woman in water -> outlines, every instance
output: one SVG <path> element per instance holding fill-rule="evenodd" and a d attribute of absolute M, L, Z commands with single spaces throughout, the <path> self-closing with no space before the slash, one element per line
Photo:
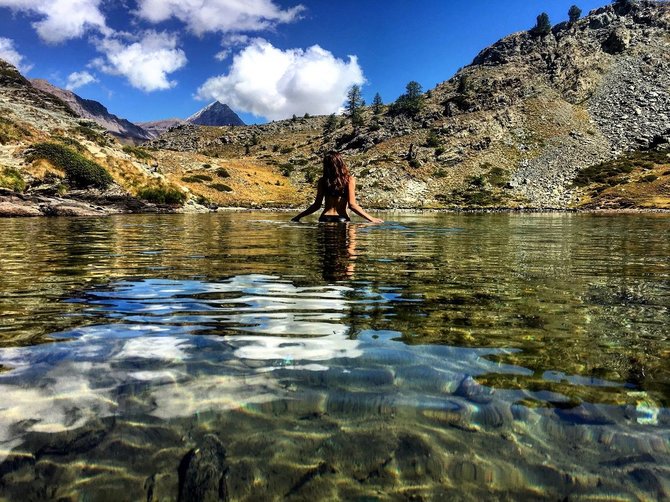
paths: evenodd
<path fill-rule="evenodd" d="M 319 222 L 345 222 L 350 221 L 347 211 L 348 207 L 356 214 L 373 223 L 384 223 L 381 219 L 370 216 L 356 201 L 355 192 L 355 179 L 351 176 L 347 167 L 340 154 L 336 152 L 330 152 L 325 155 L 323 162 L 323 176 L 319 179 L 316 197 L 314 203 L 301 213 L 291 220 L 297 222 L 302 218 L 319 210 L 325 198 L 325 209 L 319 218 Z"/>

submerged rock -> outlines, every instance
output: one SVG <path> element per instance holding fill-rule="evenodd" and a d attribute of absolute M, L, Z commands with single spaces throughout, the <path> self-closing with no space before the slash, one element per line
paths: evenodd
<path fill-rule="evenodd" d="M 178 502 L 202 502 L 229 501 L 229 494 L 226 482 L 226 474 L 228 470 L 226 462 L 226 452 L 221 442 L 216 436 L 210 434 L 205 437 L 201 446 L 191 450 L 183 457 L 179 467 L 179 489 Z"/>

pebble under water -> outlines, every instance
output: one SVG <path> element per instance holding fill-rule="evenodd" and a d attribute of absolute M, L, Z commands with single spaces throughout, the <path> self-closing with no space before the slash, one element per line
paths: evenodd
<path fill-rule="evenodd" d="M 387 214 L 383 225 L 288 223 L 289 215 L 261 212 L 200 215 L 139 215 L 92 219 L 0 219 L 0 500 L 361 500 L 477 500 L 486 499 L 653 500 L 670 498 L 670 224 L 668 215 L 494 214 Z"/>

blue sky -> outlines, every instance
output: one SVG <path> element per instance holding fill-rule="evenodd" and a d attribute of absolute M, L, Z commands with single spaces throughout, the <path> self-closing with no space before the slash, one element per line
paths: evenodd
<path fill-rule="evenodd" d="M 510 33 L 532 27 L 539 12 L 546 11 L 554 24 L 566 19 L 569 7 L 575 2 L 585 14 L 604 3 L 590 0 L 505 1 L 465 0 L 341 0 L 337 1 L 229 0 L 0 0 L 0 56 L 15 62 L 29 78 L 44 78 L 59 86 L 72 88 L 80 96 L 102 102 L 115 114 L 136 121 L 189 116 L 214 98 L 228 103 L 249 124 L 307 113 L 324 115 L 338 110 L 350 85 L 360 83 L 368 103 L 377 91 L 387 103 L 403 93 L 407 81 L 417 80 L 426 90 L 451 77 L 459 67 L 469 64 L 481 49 Z"/>

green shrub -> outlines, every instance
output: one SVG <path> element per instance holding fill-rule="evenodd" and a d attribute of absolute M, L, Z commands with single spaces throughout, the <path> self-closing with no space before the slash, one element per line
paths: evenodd
<path fill-rule="evenodd" d="M 211 169 L 212 165 L 207 163 L 202 165 L 203 169 Z"/>
<path fill-rule="evenodd" d="M 629 174 L 637 168 L 648 170 L 659 164 L 668 164 L 668 159 L 666 152 L 653 150 L 641 150 L 628 152 L 619 158 L 608 161 L 588 167 L 579 172 L 574 181 L 575 186 L 584 186 L 594 183 L 609 183 L 609 179 L 618 176 L 625 174 Z"/>
<path fill-rule="evenodd" d="M 224 168 L 218 168 L 215 172 L 216 175 L 221 178 L 226 178 L 230 177 L 230 175 L 226 169 Z"/>
<path fill-rule="evenodd" d="M 126 153 L 134 156 L 140 160 L 151 160 L 155 158 L 143 149 L 133 146 L 128 145 L 124 146 L 122 150 Z"/>
<path fill-rule="evenodd" d="M 26 184 L 21 175 L 17 170 L 9 167 L 5 167 L 0 173 L 0 187 L 7 188 L 16 192 L 22 192 L 26 189 Z"/>
<path fill-rule="evenodd" d="M 233 190 L 232 188 L 227 185 L 220 183 L 215 183 L 209 186 L 211 187 L 211 188 L 221 192 L 232 192 Z"/>
<path fill-rule="evenodd" d="M 182 181 L 188 183 L 196 183 L 209 182 L 213 180 L 212 176 L 201 174 L 198 174 L 194 175 L 182 177 Z"/>
<path fill-rule="evenodd" d="M 39 159 L 43 159 L 48 161 L 55 167 L 64 171 L 69 184 L 79 188 L 93 187 L 100 188 L 105 188 L 111 184 L 113 180 L 107 170 L 98 164 L 86 158 L 79 153 L 72 150 L 62 145 L 53 143 L 40 143 L 34 145 L 27 157 L 28 162 L 32 162 Z"/>
<path fill-rule="evenodd" d="M 434 153 L 436 158 L 437 157 L 438 157 L 445 153 L 445 148 L 443 147 L 436 147 Z"/>
<path fill-rule="evenodd" d="M 639 182 L 643 182 L 647 183 L 655 181 L 659 177 L 656 175 L 649 175 L 642 177 Z"/>
<path fill-rule="evenodd" d="M 106 137 L 91 127 L 86 125 L 78 125 L 73 131 L 83 136 L 88 140 L 97 144 L 100 146 L 107 146 L 108 142 Z"/>
<path fill-rule="evenodd" d="M 448 176 L 448 172 L 445 170 L 441 169 L 437 169 L 433 174 L 434 177 L 439 178 L 443 178 Z"/>
<path fill-rule="evenodd" d="M 286 177 L 290 176 L 295 169 L 295 166 L 291 163 L 285 163 L 279 165 L 279 169 L 282 175 Z"/>
<path fill-rule="evenodd" d="M 507 172 L 503 169 L 499 167 L 492 167 L 489 171 L 485 176 L 489 183 L 494 186 L 498 187 L 502 187 L 506 185 L 507 181 Z"/>
<path fill-rule="evenodd" d="M 146 186 L 140 189 L 137 194 L 138 198 L 153 203 L 157 204 L 180 205 L 184 203 L 186 199 L 186 194 L 176 187 L 169 185 L 157 185 L 155 186 Z"/>
<path fill-rule="evenodd" d="M 441 144 L 440 138 L 438 134 L 434 131 L 431 131 L 429 134 L 425 145 L 426 147 L 435 148 L 439 147 Z"/>
<path fill-rule="evenodd" d="M 416 159 L 411 159 L 409 162 L 409 166 L 413 168 L 419 168 L 421 165 L 420 161 L 419 161 Z"/>
<path fill-rule="evenodd" d="M 53 135 L 51 138 L 52 140 L 62 144 L 75 150 L 80 153 L 84 153 L 88 150 L 78 141 L 76 139 L 60 135 Z"/>
<path fill-rule="evenodd" d="M 294 151 L 294 148 L 292 147 L 282 147 L 281 149 L 280 147 L 279 153 L 284 154 L 288 154 Z"/>

